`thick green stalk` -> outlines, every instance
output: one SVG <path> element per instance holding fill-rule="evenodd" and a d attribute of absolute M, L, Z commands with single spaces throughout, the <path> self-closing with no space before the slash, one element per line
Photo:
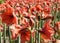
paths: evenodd
<path fill-rule="evenodd" d="M 38 43 L 40 43 L 40 34 L 37 30 L 38 38 L 37 36 Z M 37 25 L 37 29 L 39 29 L 39 25 L 40 23 L 38 21 Z"/>
<path fill-rule="evenodd" d="M 40 36 L 38 35 L 40 35 L 37 30 L 35 33 L 35 43 L 39 43 L 40 41 Z M 38 30 L 39 28 L 39 22 L 36 18 L 35 20 L 35 29 Z"/>
<path fill-rule="evenodd" d="M 40 33 L 38 33 L 38 43 L 40 43 Z M 38 30 L 40 26 L 40 21 L 39 20 L 38 27 L 39 25 Z"/>
<path fill-rule="evenodd" d="M 17 40 L 15 40 L 15 43 L 21 43 L 20 36 L 19 34 Z M 20 16 L 19 14 L 18 24 L 20 25 Z"/>
<path fill-rule="evenodd" d="M 33 41 L 32 32 L 30 35 L 30 43 L 31 43 L 35 42 Z"/>
<path fill-rule="evenodd" d="M 2 42 L 6 43 L 6 24 L 4 24 L 4 28 L 3 35 L 3 39 L 4 41 Z"/>
<path fill-rule="evenodd" d="M 16 41 L 15 39 L 15 43 L 21 43 L 20 40 L 20 34 L 17 39 Z"/>
<path fill-rule="evenodd" d="M 20 43 L 21 39 L 20 41 L 20 34 L 17 39 L 18 43 Z M 20 26 L 20 17 L 19 15 L 18 23 Z"/>
<path fill-rule="evenodd" d="M 0 43 L 1 43 L 2 33 L 1 31 L 0 34 Z"/>
<path fill-rule="evenodd" d="M 35 43 L 36 43 L 37 32 L 35 32 Z M 37 31 L 36 26 L 36 21 L 35 24 L 35 28 Z"/>
<path fill-rule="evenodd" d="M 4 3 L 4 0 L 0 0 L 0 4 Z"/>
<path fill-rule="evenodd" d="M 11 41 L 11 32 L 9 28 L 9 27 L 8 25 L 8 29 L 9 37 L 9 43 L 13 43 Z"/>

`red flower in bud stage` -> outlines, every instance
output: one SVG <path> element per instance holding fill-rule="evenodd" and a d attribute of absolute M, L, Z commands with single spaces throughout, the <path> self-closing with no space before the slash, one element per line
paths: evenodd
<path fill-rule="evenodd" d="M 6 10 L 6 12 L 5 12 L 0 15 L 2 19 L 2 22 L 8 24 L 6 25 L 17 24 L 18 22 L 18 20 L 15 14 L 14 13 L 13 8 L 9 7 L 7 7 Z"/>
<path fill-rule="evenodd" d="M 54 35 L 54 31 L 52 27 L 51 27 L 49 22 L 47 22 L 49 23 L 45 22 L 44 26 L 41 32 L 41 36 L 44 41 L 46 42 L 51 40 L 52 38 L 53 33 Z"/>

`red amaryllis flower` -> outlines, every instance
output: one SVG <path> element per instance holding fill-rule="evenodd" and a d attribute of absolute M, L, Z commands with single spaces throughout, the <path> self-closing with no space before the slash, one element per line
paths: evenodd
<path fill-rule="evenodd" d="M 43 8 L 42 9 L 41 5 L 37 4 L 39 5 L 36 5 L 36 11 L 41 12 L 42 12 Z"/>
<path fill-rule="evenodd" d="M 16 39 L 17 38 L 19 33 L 22 29 L 24 29 L 28 28 L 24 25 L 21 26 L 19 25 L 14 24 L 10 26 L 10 29 L 12 33 L 12 39 Z"/>
<path fill-rule="evenodd" d="M 2 19 L 2 22 L 8 24 L 6 25 L 17 24 L 18 22 L 18 20 L 15 14 L 14 13 L 13 8 L 9 7 L 7 7 L 6 10 L 6 12 L 5 12 L 0 15 Z"/>
<path fill-rule="evenodd" d="M 36 10 L 35 6 L 31 7 L 30 8 L 30 13 L 33 13 L 35 10 L 36 12 Z"/>
<path fill-rule="evenodd" d="M 14 24 L 10 26 L 10 29 L 12 33 L 12 39 L 16 39 L 18 36 L 19 32 L 21 29 L 20 25 L 16 25 Z"/>
<path fill-rule="evenodd" d="M 33 27 L 35 22 L 34 22 L 33 18 L 28 17 L 28 18 L 23 17 L 21 20 L 21 24 L 25 25 L 25 26 L 29 27 L 29 26 Z M 28 25 L 26 25 L 26 24 L 27 24 Z"/>
<path fill-rule="evenodd" d="M 50 14 L 51 12 L 51 8 L 49 6 L 45 6 L 43 10 L 45 13 Z"/>
<path fill-rule="evenodd" d="M 54 31 L 52 27 L 51 27 L 49 22 L 45 22 L 43 29 L 39 32 L 41 32 L 41 36 L 44 41 L 46 42 L 51 40 L 52 38 L 53 33 L 54 35 Z"/>
<path fill-rule="evenodd" d="M 12 39 L 16 39 L 20 33 L 21 41 L 21 43 L 25 43 L 25 41 L 30 41 L 30 31 L 31 30 L 27 29 L 28 28 L 23 25 L 22 26 L 18 25 L 15 25 L 15 24 L 11 26 L 10 27 L 10 28 L 12 32 Z M 32 32 L 32 35 L 34 35 L 34 32 Z"/>
<path fill-rule="evenodd" d="M 21 39 L 21 43 L 25 43 L 25 41 L 30 41 L 30 31 L 26 29 L 20 31 Z"/>
<path fill-rule="evenodd" d="M 51 16 L 51 8 L 49 6 L 45 6 L 41 15 L 40 14 L 41 18 L 46 18 L 47 16 Z"/>

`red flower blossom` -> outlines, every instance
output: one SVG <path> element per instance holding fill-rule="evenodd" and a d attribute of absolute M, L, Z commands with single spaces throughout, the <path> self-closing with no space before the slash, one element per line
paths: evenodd
<path fill-rule="evenodd" d="M 46 21 L 43 28 L 41 31 L 41 35 L 42 39 L 46 42 L 51 40 L 52 38 L 53 33 L 54 35 L 54 30 L 53 29 L 50 25 L 49 20 L 48 23 Z"/>
<path fill-rule="evenodd" d="M 30 13 L 34 13 L 32 12 L 36 11 L 36 8 L 34 6 L 30 8 Z"/>
<path fill-rule="evenodd" d="M 21 17 L 21 24 L 25 25 L 25 26 L 29 27 L 29 26 L 33 27 L 35 22 L 34 21 L 32 17 L 26 17 L 28 18 L 23 17 L 22 19 Z M 26 25 L 26 24 L 27 24 L 28 25 Z"/>
<path fill-rule="evenodd" d="M 21 39 L 21 43 L 25 43 L 25 41 L 30 41 L 30 31 L 26 29 L 20 31 Z"/>
<path fill-rule="evenodd" d="M 21 26 L 19 25 L 14 24 L 10 26 L 10 30 L 12 31 L 12 39 L 16 39 L 17 38 L 19 33 L 20 33 L 20 31 L 25 29 L 28 28 L 24 25 Z"/>
<path fill-rule="evenodd" d="M 19 32 L 21 29 L 20 25 L 15 25 L 14 23 L 11 27 L 10 25 L 10 29 L 12 32 L 12 39 L 16 39 L 18 36 Z"/>
<path fill-rule="evenodd" d="M 20 33 L 21 41 L 21 43 L 25 43 L 25 41 L 30 41 L 30 31 L 31 30 L 27 29 L 28 28 L 23 25 L 22 26 L 18 25 L 15 25 L 15 24 L 11 26 L 10 27 L 10 28 L 12 32 L 12 39 L 16 39 Z M 32 35 L 34 35 L 34 32 L 32 32 Z"/>
<path fill-rule="evenodd" d="M 15 14 L 14 13 L 13 8 L 9 7 L 7 7 L 6 10 L 6 12 L 5 12 L 0 15 L 2 19 L 2 22 L 8 24 L 6 25 L 17 24 L 18 22 L 18 20 Z"/>
<path fill-rule="evenodd" d="M 41 12 L 42 12 L 43 8 L 42 9 L 41 5 L 37 4 L 39 5 L 36 5 L 36 11 Z"/>

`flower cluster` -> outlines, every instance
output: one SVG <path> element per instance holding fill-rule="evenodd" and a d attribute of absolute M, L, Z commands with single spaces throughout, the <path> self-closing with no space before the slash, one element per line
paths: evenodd
<path fill-rule="evenodd" d="M 7 28 L 8 26 L 12 33 L 11 35 L 12 39 L 16 40 L 18 36 L 20 36 L 21 42 L 21 43 L 25 43 L 26 41 L 30 41 L 31 39 L 30 40 L 31 36 L 36 40 L 35 35 L 38 31 L 38 34 L 42 34 L 40 35 L 41 37 L 44 41 L 44 42 L 53 41 L 53 37 L 52 37 L 57 31 L 58 35 L 60 33 L 59 29 L 60 31 L 59 27 L 60 29 L 60 22 L 57 22 L 54 20 L 58 20 L 59 21 L 59 17 L 60 17 L 59 13 L 60 9 L 60 0 L 4 0 L 4 3 L 1 3 L 0 6 L 0 19 L 2 22 L 3 25 L 5 23 L 7 26 Z M 0 30 L 3 30 L 3 26 L 2 25 Z M 44 25 L 41 24 L 42 22 L 41 21 L 45 22 L 42 24 Z M 42 25 L 42 26 L 38 25 L 40 24 Z M 37 41 L 36 43 L 38 43 Z M 52 23 L 53 22 L 55 23 Z"/>

